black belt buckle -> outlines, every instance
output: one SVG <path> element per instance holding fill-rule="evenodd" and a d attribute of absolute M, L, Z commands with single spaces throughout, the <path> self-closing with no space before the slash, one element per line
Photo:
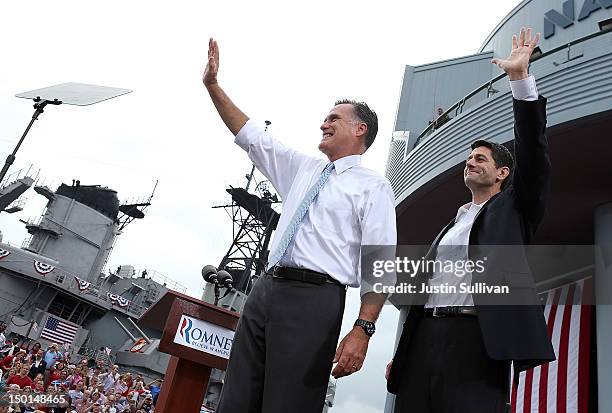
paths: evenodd
<path fill-rule="evenodd" d="M 433 306 L 432 315 L 435 318 L 442 318 L 446 317 L 446 314 L 445 314 L 439 310 L 443 307 L 436 307 L 438 306 L 434 307 Z"/>
<path fill-rule="evenodd" d="M 431 316 L 436 318 L 440 318 L 458 316 L 476 316 L 476 312 L 474 311 L 473 307 L 447 306 L 445 307 L 441 306 L 439 307 L 435 307 L 431 308 Z"/>

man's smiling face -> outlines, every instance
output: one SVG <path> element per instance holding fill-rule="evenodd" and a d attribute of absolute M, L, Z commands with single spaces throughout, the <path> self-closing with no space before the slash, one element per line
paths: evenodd
<path fill-rule="evenodd" d="M 474 189 L 478 187 L 489 187 L 494 185 L 500 177 L 501 169 L 503 168 L 497 168 L 490 149 L 484 146 L 480 146 L 472 150 L 466 161 L 464 172 L 464 181 L 467 187 L 471 189 Z"/>
<path fill-rule="evenodd" d="M 360 122 L 355 116 L 353 107 L 349 104 L 339 104 L 332 109 L 327 116 L 320 127 L 322 134 L 322 139 L 318 147 L 320 151 L 327 155 L 330 160 L 334 160 L 346 155 L 356 144 L 360 144 L 360 139 L 357 135 L 358 126 Z"/>

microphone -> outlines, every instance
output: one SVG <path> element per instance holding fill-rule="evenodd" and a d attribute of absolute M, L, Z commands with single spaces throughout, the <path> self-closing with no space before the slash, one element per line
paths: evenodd
<path fill-rule="evenodd" d="M 211 265 L 207 265 L 202 268 L 201 272 L 203 279 L 207 282 L 217 285 L 219 282 L 219 276 L 217 270 L 217 268 Z"/>
<path fill-rule="evenodd" d="M 233 280 L 231 274 L 224 270 L 222 270 L 218 272 L 218 279 L 220 286 L 227 288 L 231 290 L 233 287 Z"/>

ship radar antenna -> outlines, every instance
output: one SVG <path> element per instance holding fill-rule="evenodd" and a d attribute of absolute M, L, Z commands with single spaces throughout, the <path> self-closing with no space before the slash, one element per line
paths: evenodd
<path fill-rule="evenodd" d="M 257 181 L 255 173 L 255 166 L 252 166 L 249 174 L 245 174 L 246 182 L 244 188 L 231 186 L 225 190 L 230 194 L 232 202 L 213 206 L 213 208 L 224 208 L 233 221 L 233 240 L 227 252 L 217 267 L 219 271 L 227 271 L 233 279 L 233 288 L 248 295 L 256 276 L 264 271 L 267 263 L 268 248 L 272 232 L 276 229 L 280 215 L 273 207 L 281 202 L 270 182 L 266 180 Z M 266 121 L 266 131 L 271 122 Z M 249 191 L 252 186 L 254 190 Z"/>
<path fill-rule="evenodd" d="M 140 219 L 144 218 L 145 214 L 144 213 L 148 206 L 150 206 L 157 187 L 159 180 L 156 180 L 152 191 L 148 198 L 143 199 L 135 202 L 127 202 L 119 206 L 119 210 L 121 214 L 118 219 L 119 227 L 119 231 L 121 231 L 129 224 L 135 219 Z"/>

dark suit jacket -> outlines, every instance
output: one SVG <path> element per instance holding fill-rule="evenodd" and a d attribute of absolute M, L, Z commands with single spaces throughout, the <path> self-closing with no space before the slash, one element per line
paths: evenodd
<path fill-rule="evenodd" d="M 28 375 L 31 379 L 35 378 L 37 374 L 41 373 L 44 375 L 46 367 L 46 363 L 44 359 L 42 359 L 38 367 L 36 367 L 34 362 L 32 362 Z"/>
<path fill-rule="evenodd" d="M 514 100 L 515 167 L 511 183 L 506 189 L 492 197 L 481 209 L 475 218 L 469 237 L 469 258 L 474 260 L 482 246 L 512 246 L 513 255 L 510 260 L 501 258 L 506 254 L 489 254 L 487 263 L 488 275 L 519 290 L 534 292 L 534 281 L 522 245 L 529 244 L 543 216 L 549 189 L 550 165 L 546 135 L 546 99 L 540 96 L 537 101 L 524 101 Z M 555 359 L 554 351 L 547 330 L 542 307 L 537 305 L 484 305 L 482 297 L 473 294 L 485 346 L 490 357 L 496 360 L 513 360 L 518 369 L 523 370 Z M 410 347 L 411 334 L 415 331 L 423 315 L 423 305 L 411 305 L 395 355 L 387 384 L 389 392 L 396 393 L 404 370 L 410 368 L 406 362 Z M 454 224 L 454 218 L 437 236 L 426 258 L 435 259 L 438 244 L 442 237 Z M 421 279 L 426 280 L 427 274 L 420 274 Z"/>

